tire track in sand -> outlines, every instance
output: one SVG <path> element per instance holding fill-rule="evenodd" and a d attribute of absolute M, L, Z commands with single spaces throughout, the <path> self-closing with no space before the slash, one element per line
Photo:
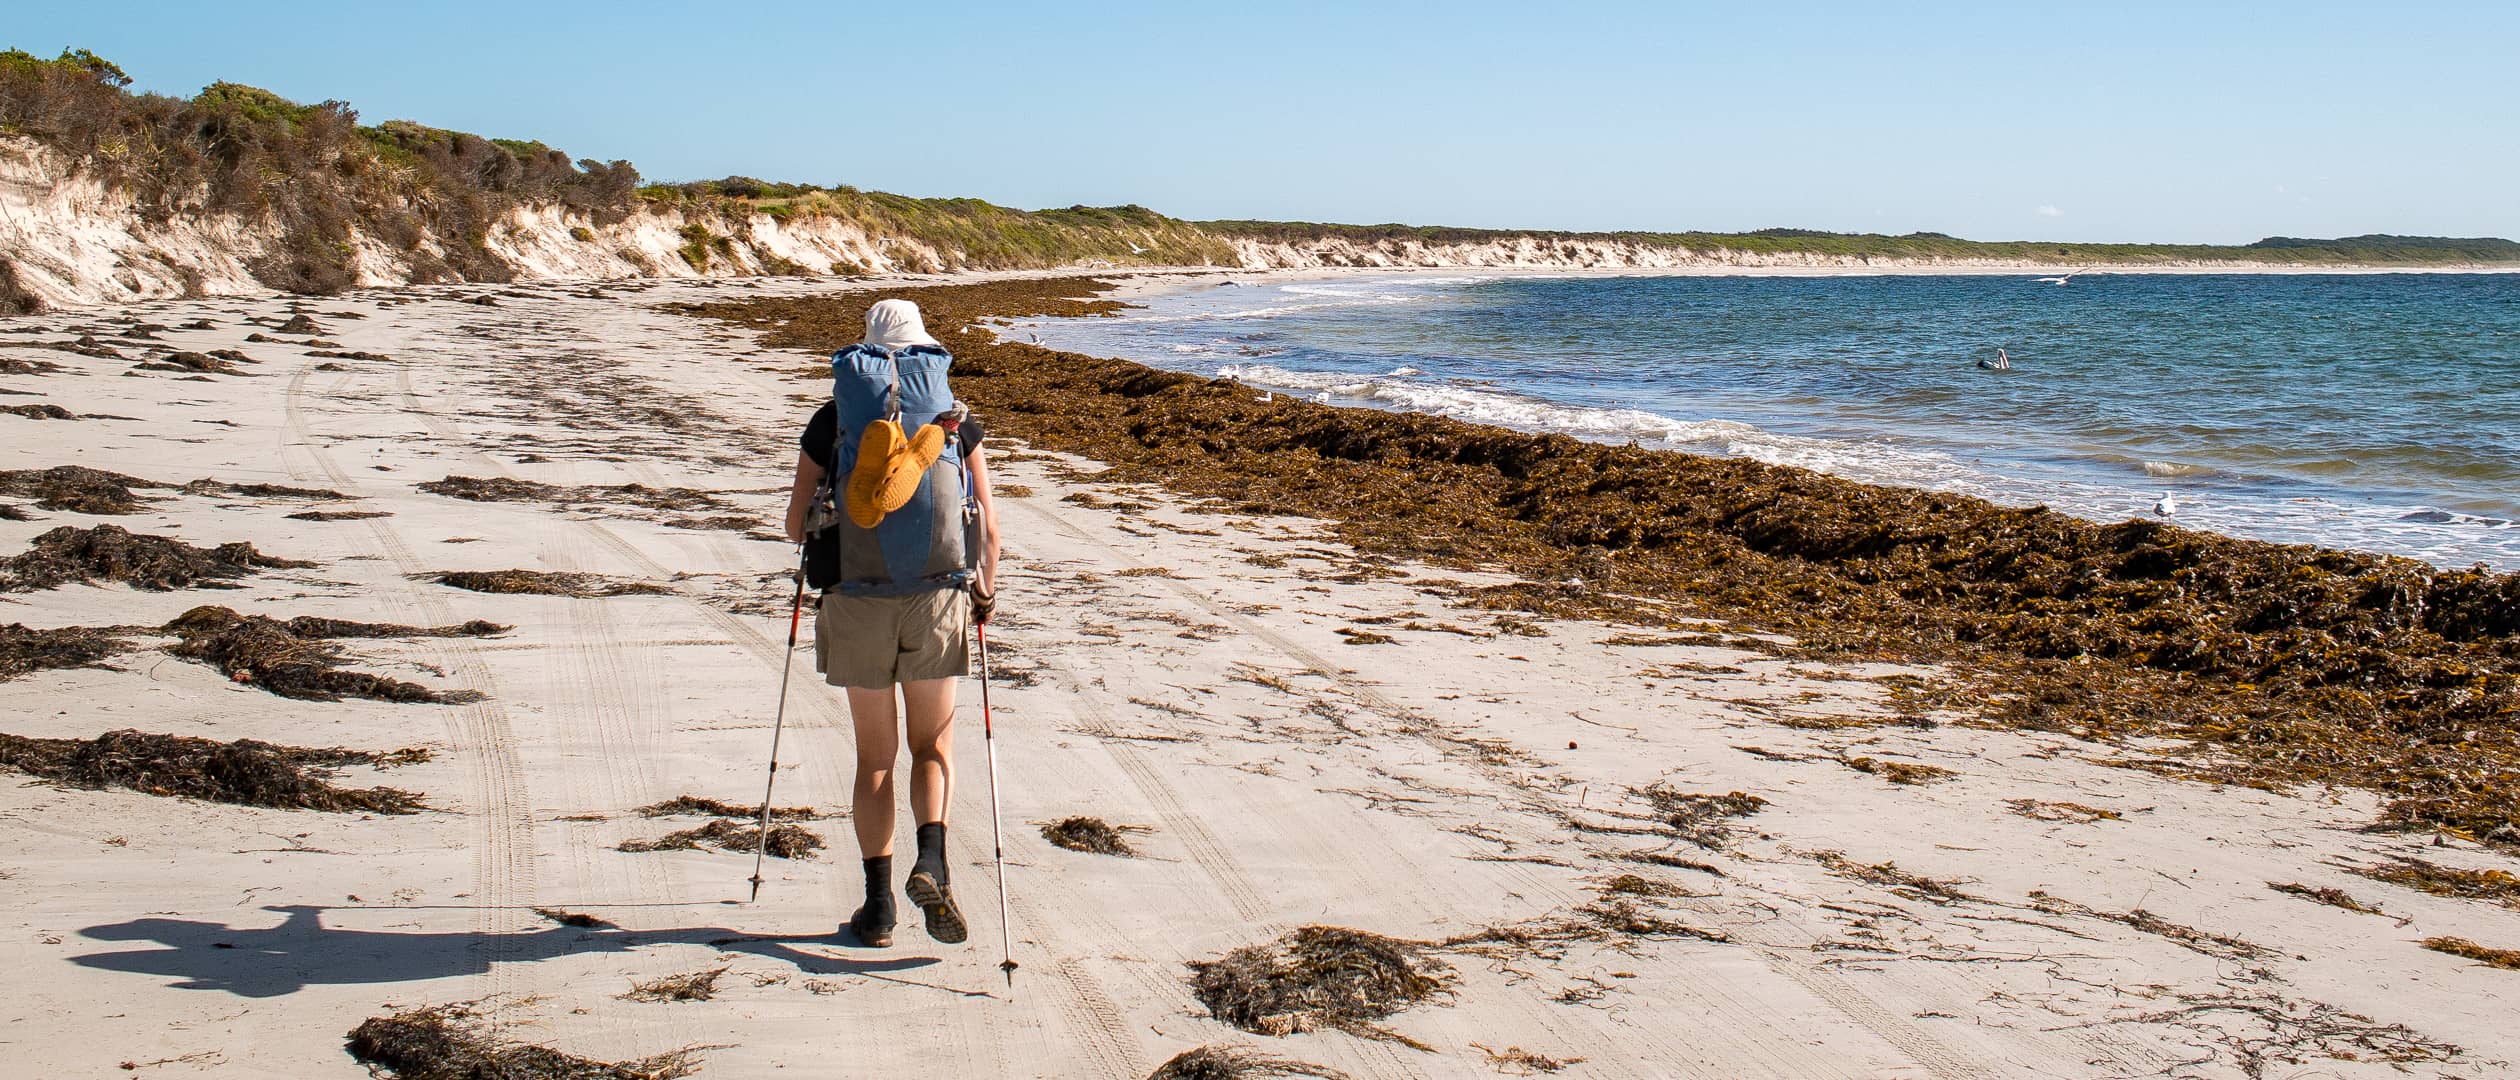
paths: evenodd
<path fill-rule="evenodd" d="M 511 933 L 517 913 L 536 904 L 537 886 L 533 857 L 533 829 L 527 783 L 511 723 L 488 665 L 466 639 L 431 639 L 422 647 L 463 686 L 486 694 L 482 701 L 445 708 L 440 724 L 448 740 L 463 755 L 474 791 L 476 839 L 473 855 L 473 931 L 482 938 L 485 995 L 510 994 L 513 977 L 504 965 L 520 957 L 522 947 Z M 320 442 L 305 412 L 305 386 L 314 369 L 310 360 L 292 374 L 285 393 L 286 428 L 291 441 L 283 446 L 283 458 L 292 477 L 311 480 L 310 469 L 338 488 L 354 488 L 353 477 L 338 464 Z M 404 575 L 428 570 L 386 518 L 365 520 L 374 546 Z M 385 594 L 419 613 L 410 622 L 443 626 L 460 621 L 443 599 L 421 588 Z"/>

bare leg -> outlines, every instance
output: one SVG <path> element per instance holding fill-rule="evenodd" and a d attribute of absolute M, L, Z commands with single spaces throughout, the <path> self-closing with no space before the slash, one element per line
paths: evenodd
<path fill-rule="evenodd" d="M 907 733 L 912 757 L 911 800 L 916 824 L 945 823 L 952 790 L 951 754 L 956 679 L 942 678 L 905 683 L 901 688 L 907 715 Z M 890 814 L 886 819 L 887 839 L 889 843 Z"/>
<path fill-rule="evenodd" d="M 894 773 L 901 748 L 894 690 L 848 687 L 846 693 L 854 728 L 857 753 L 853 801 L 853 827 L 863 856 L 870 858 L 892 854 L 896 811 Z M 914 792 L 918 777 L 914 772 Z"/>

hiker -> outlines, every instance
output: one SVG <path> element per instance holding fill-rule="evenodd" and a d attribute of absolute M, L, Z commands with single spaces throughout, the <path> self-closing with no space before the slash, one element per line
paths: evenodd
<path fill-rule="evenodd" d="M 946 378 L 952 357 L 925 329 L 913 302 L 887 298 L 869 308 L 864 339 L 834 354 L 834 396 L 811 417 L 802 439 L 785 526 L 790 542 L 803 543 L 807 584 L 821 591 L 814 631 L 817 670 L 846 693 L 857 748 L 852 817 L 864 864 L 866 900 L 845 925 L 865 947 L 889 946 L 897 914 L 892 889 L 896 767 L 906 729 L 917 851 L 903 890 L 923 911 L 928 934 L 944 944 L 965 941 L 968 928 L 952 897 L 946 853 L 955 680 L 969 672 L 967 635 L 993 611 L 998 536 L 982 447 L 982 427 L 952 395 Z"/>

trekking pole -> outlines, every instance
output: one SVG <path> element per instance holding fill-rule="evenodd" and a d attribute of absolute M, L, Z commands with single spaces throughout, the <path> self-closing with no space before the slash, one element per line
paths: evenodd
<path fill-rule="evenodd" d="M 1003 851 L 992 718 L 989 700 L 989 668 L 985 624 L 975 621 L 974 630 L 977 638 L 981 672 L 980 685 L 983 708 L 984 742 L 988 765 L 994 866 L 999 896 L 1002 954 L 1001 969 L 1011 992 L 1013 975 L 1019 966 L 1011 957 L 1011 929 L 1009 925 L 1007 891 L 1003 863 Z"/>
<path fill-rule="evenodd" d="M 770 829 L 771 806 L 785 707 L 801 621 L 802 599 L 805 588 L 805 563 L 804 546 L 799 544 L 795 590 L 791 612 L 791 624 L 783 667 L 764 797 L 760 815 L 755 867 L 751 879 L 751 902 L 756 901 L 763 882 L 762 871 Z"/>

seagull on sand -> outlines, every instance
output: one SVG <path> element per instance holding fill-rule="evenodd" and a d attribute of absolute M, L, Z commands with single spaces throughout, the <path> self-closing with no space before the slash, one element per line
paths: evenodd
<path fill-rule="evenodd" d="M 2156 516 L 2167 517 L 2174 516 L 2177 511 L 2177 505 L 2174 494 L 2165 492 L 2153 506 L 2152 511 Z"/>
<path fill-rule="evenodd" d="M 2034 278 L 2036 283 L 2047 283 L 2062 286 L 2066 285 L 2072 277 L 2090 272 L 2094 267 L 2087 266 L 2073 272 L 2059 276 Z"/>

